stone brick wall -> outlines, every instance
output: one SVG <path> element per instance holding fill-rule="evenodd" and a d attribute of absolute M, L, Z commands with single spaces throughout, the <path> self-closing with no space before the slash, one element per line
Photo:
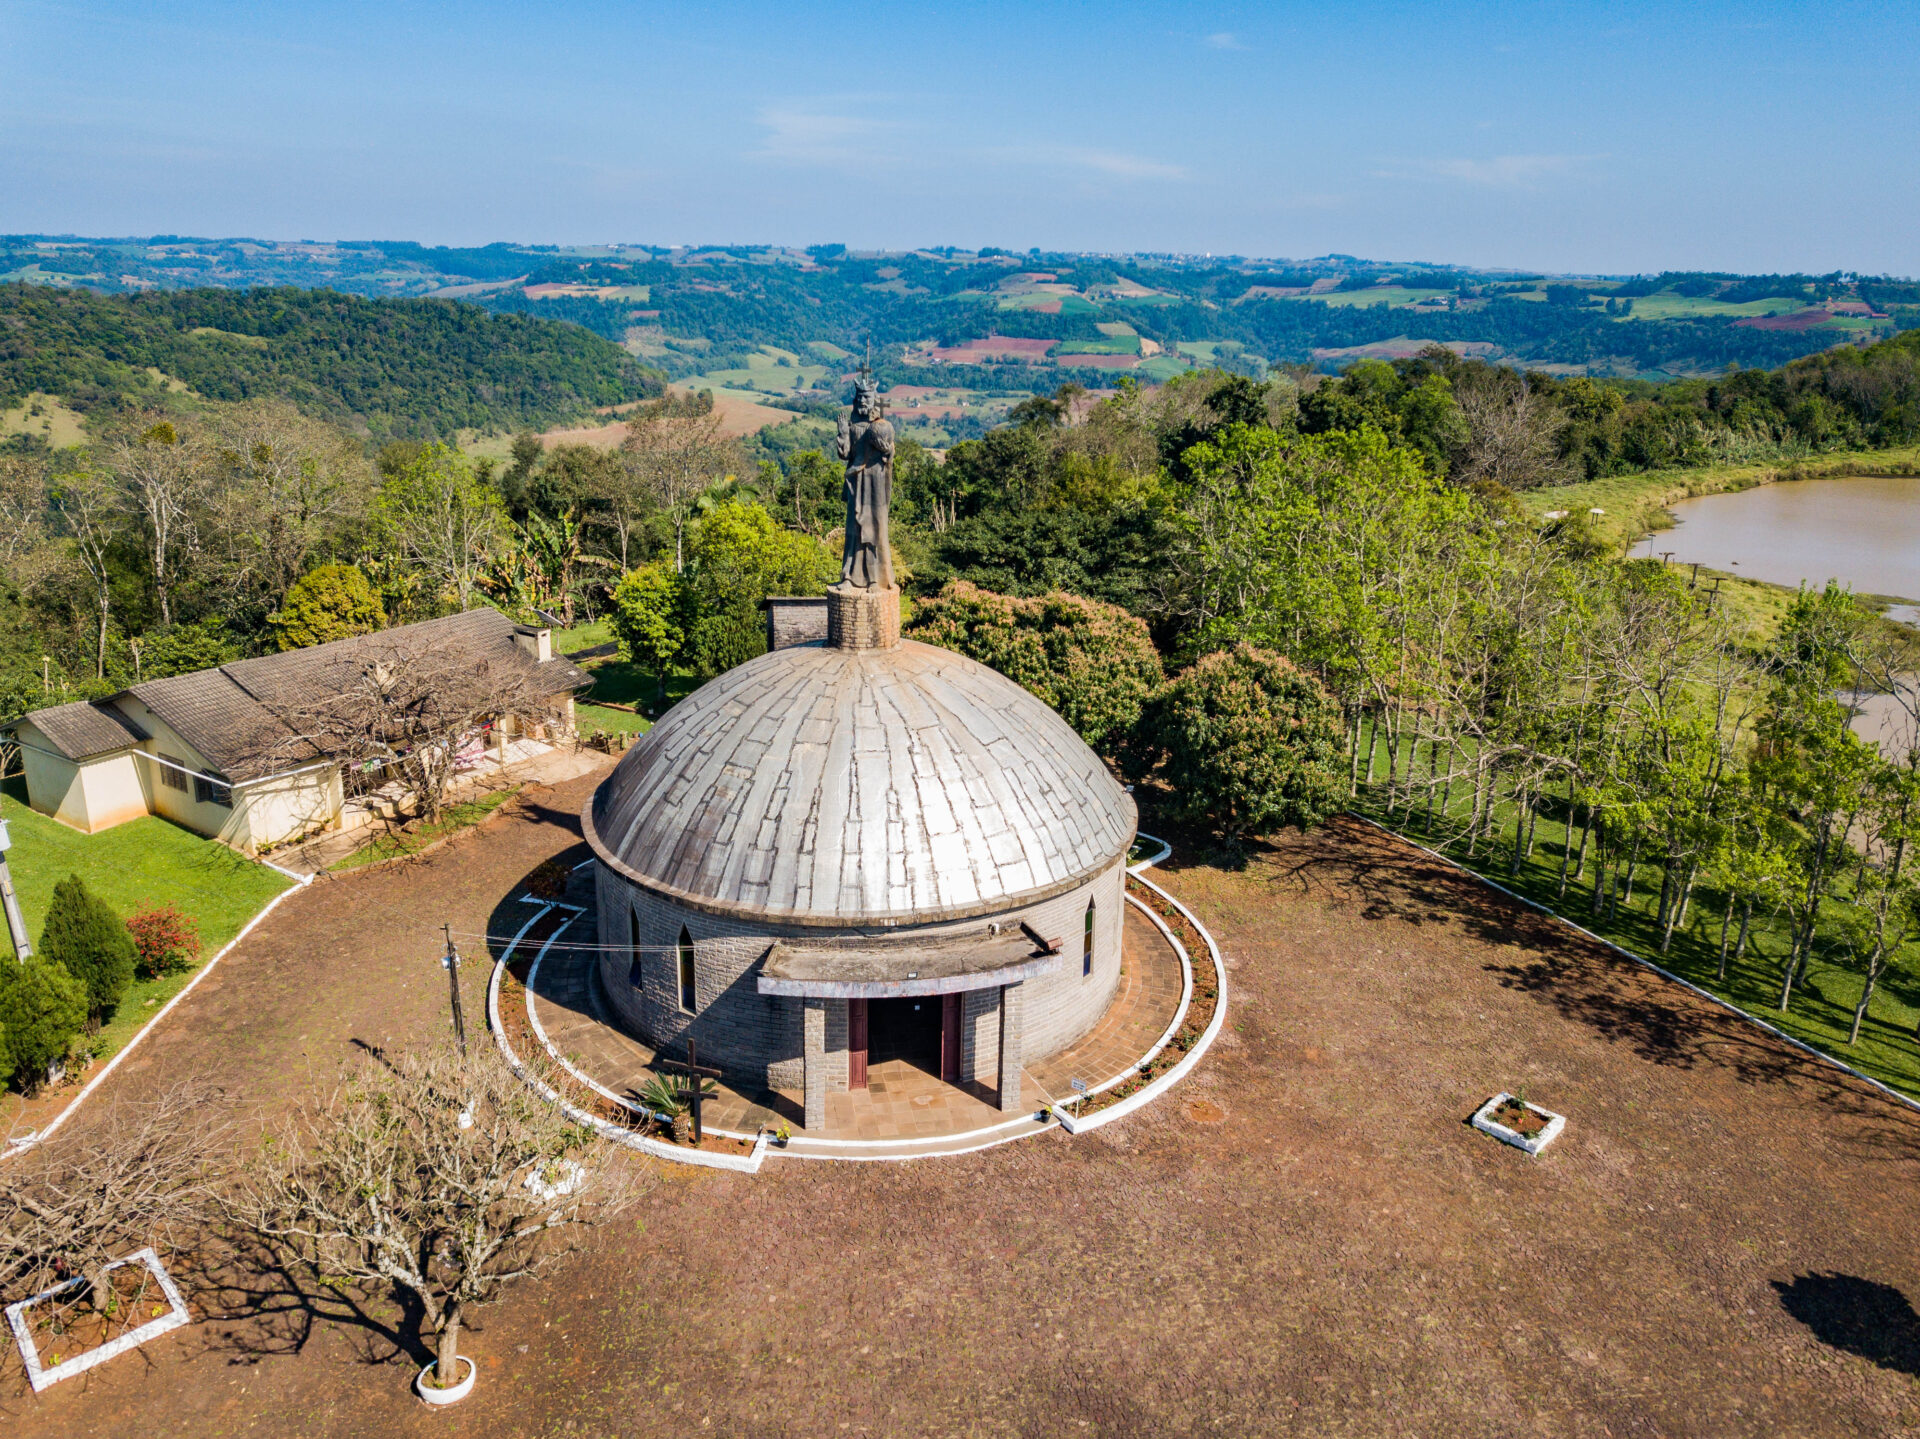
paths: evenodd
<path fill-rule="evenodd" d="M 703 1059 L 729 1071 L 729 1082 L 795 1091 L 803 1087 L 803 1000 L 757 993 L 759 965 L 775 938 L 824 939 L 820 931 L 751 923 L 694 911 L 639 887 L 596 864 L 596 891 L 601 943 L 602 989 L 621 1024 L 659 1049 L 678 1050 L 691 1035 Z M 1039 904 L 995 917 L 1005 927 L 1025 921 L 1043 936 L 1063 940 L 1060 966 L 1024 984 L 1025 1060 L 1030 1063 L 1068 1046 L 1094 1026 L 1111 1000 L 1120 978 L 1124 863 L 1120 861 L 1084 886 Z M 963 1011 L 963 1075 L 989 1085 L 996 1082 L 999 1048 L 999 991 L 988 989 L 966 992 Z M 847 1075 L 847 1010 L 845 1000 L 824 1000 L 828 1089 L 845 1091 Z M 677 943 L 683 926 L 693 940 L 696 1007 L 692 1015 L 679 1008 Z M 985 918 L 924 927 L 895 937 L 942 938 L 985 931 Z M 1093 974 L 1084 976 L 1080 949 L 1088 901 L 1096 906 Z M 630 944 L 630 913 L 639 920 L 638 986 L 631 956 L 617 948 Z"/>
<path fill-rule="evenodd" d="M 766 602 L 768 650 L 779 650 L 803 644 L 825 642 L 828 637 L 828 602 L 825 596 L 813 597 L 769 597 Z"/>
<path fill-rule="evenodd" d="M 862 589 L 842 584 L 831 587 L 828 592 L 828 645 L 836 648 L 860 650 L 894 648 L 900 643 L 901 619 L 900 592 L 897 587 L 888 589 Z"/>

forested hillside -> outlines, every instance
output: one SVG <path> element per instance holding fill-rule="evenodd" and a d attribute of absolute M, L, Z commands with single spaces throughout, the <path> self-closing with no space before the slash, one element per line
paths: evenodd
<path fill-rule="evenodd" d="M 210 401 L 289 400 L 305 412 L 374 438 L 454 436 L 458 431 L 539 427 L 660 392 L 658 380 L 626 352 L 577 326 L 541 317 L 494 314 L 452 301 L 367 299 L 328 291 L 199 289 L 102 296 L 88 289 L 14 283 L 0 287 L 0 407 L 37 392 L 58 396 L 85 413 L 131 400 L 152 404 L 164 398 L 169 377 Z"/>

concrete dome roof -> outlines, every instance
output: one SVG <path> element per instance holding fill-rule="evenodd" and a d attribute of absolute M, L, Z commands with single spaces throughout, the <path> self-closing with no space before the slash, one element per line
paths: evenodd
<path fill-rule="evenodd" d="M 629 751 L 583 813 L 586 836 L 600 861 L 643 887 L 699 910 L 761 921 L 840 927 L 893 927 L 1005 911 L 1072 888 L 1112 865 L 1131 845 L 1137 818 L 1133 800 L 1065 721 L 1038 699 L 996 672 L 959 654 L 909 641 L 889 649 L 850 650 L 806 645 L 771 651 L 716 678 L 675 707 Z"/>

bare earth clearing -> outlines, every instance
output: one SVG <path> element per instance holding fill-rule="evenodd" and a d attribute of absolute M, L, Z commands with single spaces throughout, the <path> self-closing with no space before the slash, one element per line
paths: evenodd
<path fill-rule="evenodd" d="M 1228 1028 L 1191 1083 L 1144 1113 L 1076 1140 L 1057 1133 L 959 1159 L 868 1166 L 772 1161 L 757 1178 L 667 1167 L 640 1221 L 483 1316 L 468 1342 L 480 1384 L 452 1418 L 429 1412 L 406 1391 L 421 1355 L 391 1342 L 394 1309 L 329 1300 L 202 1322 L 32 1400 L 13 1362 L 0 1401 L 11 1436 L 162 1433 L 579 1435 L 1820 1435 L 1920 1433 L 1914 1184 L 1920 1173 L 1920 1116 L 1357 824 L 1342 823 L 1258 857 L 1242 874 L 1172 863 L 1160 877 L 1213 927 L 1232 962 Z M 171 1031 L 118 1086 L 131 1095 L 187 1070 L 204 1071 L 276 1109 L 329 1073 L 355 1044 L 395 1044 L 441 1032 L 445 1000 L 431 926 L 501 931 L 515 885 L 545 855 L 579 846 L 574 815 L 596 776 L 523 797 L 483 829 L 409 865 L 319 884 L 286 902 L 170 1020 Z M 1500 1088 L 1570 1116 L 1566 1134 L 1538 1161 L 1470 1130 L 1466 1117 Z"/>

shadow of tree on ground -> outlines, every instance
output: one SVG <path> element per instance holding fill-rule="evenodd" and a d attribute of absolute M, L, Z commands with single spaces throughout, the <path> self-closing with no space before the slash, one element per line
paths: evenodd
<path fill-rule="evenodd" d="M 1772 1281 L 1783 1308 L 1812 1332 L 1824 1345 L 1866 1358 L 1877 1366 L 1920 1377 L 1920 1317 L 1904 1293 L 1893 1286 L 1853 1275 L 1808 1273 L 1787 1281 Z"/>

